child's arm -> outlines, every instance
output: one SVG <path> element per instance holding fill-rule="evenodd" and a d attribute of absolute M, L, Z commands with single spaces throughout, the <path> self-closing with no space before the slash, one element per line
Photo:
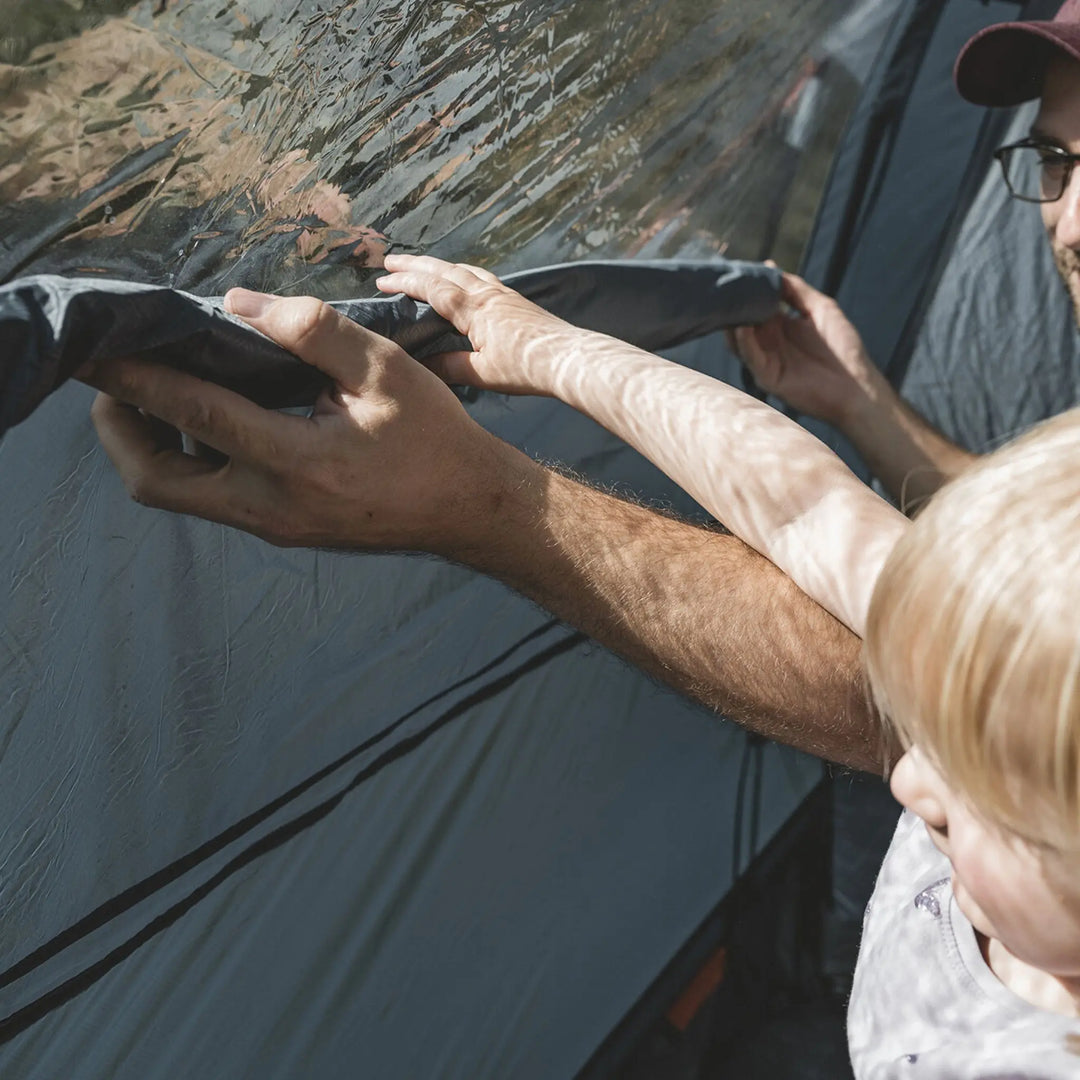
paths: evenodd
<path fill-rule="evenodd" d="M 572 354 L 561 354 L 552 366 L 551 393 L 599 422 L 651 460 L 734 533 L 766 556 L 818 602 L 862 637 L 873 585 L 886 558 L 909 521 L 861 482 L 831 450 L 782 413 L 723 382 L 600 335 L 583 335 Z"/>
<path fill-rule="evenodd" d="M 775 563 L 809 595 L 861 636 L 873 585 L 889 551 L 909 523 L 905 517 L 863 485 L 825 445 L 774 409 L 719 381 L 605 336 L 576 329 L 542 311 L 482 272 L 425 258 L 394 256 L 386 259 L 390 275 L 378 284 L 387 291 L 401 291 L 428 302 L 471 339 L 476 351 L 444 358 L 440 367 L 449 380 L 512 393 L 536 393 L 555 396 L 596 420 L 649 458 L 728 528 Z"/>

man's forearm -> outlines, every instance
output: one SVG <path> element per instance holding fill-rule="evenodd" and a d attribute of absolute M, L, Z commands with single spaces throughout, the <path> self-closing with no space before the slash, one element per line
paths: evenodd
<path fill-rule="evenodd" d="M 881 377 L 875 383 L 874 391 L 840 426 L 862 456 L 871 472 L 875 475 L 905 513 L 914 513 L 946 482 L 963 471 L 976 459 L 975 455 L 951 442 L 916 411 Z"/>
<path fill-rule="evenodd" d="M 522 458 L 517 460 L 512 492 L 500 505 L 499 536 L 455 556 L 482 571 L 498 578 L 660 680 L 756 732 L 839 763 L 881 773 L 885 740 L 866 700 L 860 662 L 860 640 L 804 594 L 772 564 L 732 536 L 683 522 L 586 486 Z"/>

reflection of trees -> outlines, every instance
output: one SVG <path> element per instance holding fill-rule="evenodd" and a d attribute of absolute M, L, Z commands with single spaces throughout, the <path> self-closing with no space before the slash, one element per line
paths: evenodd
<path fill-rule="evenodd" d="M 290 240 L 269 283 L 282 285 L 317 268 L 377 262 L 386 236 L 396 244 L 504 266 L 545 259 L 680 249 L 695 235 L 708 251 L 758 230 L 763 194 L 782 136 L 775 122 L 805 54 L 847 0 L 806 0 L 789 8 L 780 29 L 769 5 L 738 0 L 704 8 L 692 0 L 549 0 L 545 3 L 495 0 L 437 4 L 383 0 L 322 5 L 190 0 L 154 14 L 147 5 L 36 52 L 23 66 L 0 68 L 0 198 L 42 214 L 64 201 L 77 219 L 65 242 L 79 246 L 124 236 L 130 244 L 161 244 L 160 232 L 181 210 L 190 236 L 167 236 L 177 251 L 212 235 L 226 261 L 252 257 L 273 238 Z M 152 167 L 72 212 L 73 200 L 108 178 L 129 155 L 178 134 L 177 147 Z"/>
<path fill-rule="evenodd" d="M 0 64 L 22 64 L 38 45 L 73 36 L 97 24 L 105 17 L 123 12 L 132 6 L 133 0 L 91 0 L 90 4 L 81 0 L 31 0 L 23 2 L 9 0 L 2 8 L 4 22 L 3 31 L 0 35 Z"/>
<path fill-rule="evenodd" d="M 79 209 L 79 228 L 67 232 L 85 241 L 129 233 L 161 207 L 208 207 L 202 234 L 224 223 L 235 233 L 237 255 L 271 231 L 295 233 L 297 257 L 319 261 L 331 251 L 346 245 L 362 264 L 385 248 L 376 233 L 352 220 L 350 200 L 339 188 L 317 178 L 317 166 L 299 149 L 267 161 L 256 135 L 237 122 L 235 102 L 246 78 L 213 56 L 189 47 L 180 59 L 155 35 L 124 20 L 114 20 L 50 49 L 52 56 L 41 65 L 5 69 L 0 129 L 5 164 L 0 169 L 0 199 L 6 202 L 72 200 L 108 180 L 120 163 L 139 150 L 179 134 L 177 149 L 145 171 L 122 181 Z"/>

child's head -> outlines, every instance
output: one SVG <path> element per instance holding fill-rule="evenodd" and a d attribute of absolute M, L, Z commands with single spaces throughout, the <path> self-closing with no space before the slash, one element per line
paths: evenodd
<path fill-rule="evenodd" d="M 894 771 L 893 788 L 898 798 L 926 820 L 934 841 L 952 860 L 958 903 L 979 930 L 1002 941 L 1018 958 L 1054 974 L 1080 976 L 1080 409 L 1052 420 L 987 458 L 940 492 L 896 547 L 876 584 L 867 624 L 866 659 L 872 693 L 910 750 Z"/>

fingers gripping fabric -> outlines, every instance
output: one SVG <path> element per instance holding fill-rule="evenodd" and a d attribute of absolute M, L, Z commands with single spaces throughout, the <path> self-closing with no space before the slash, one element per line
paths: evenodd
<path fill-rule="evenodd" d="M 182 291 L 124 281 L 42 275 L 23 278 L 0 288 L 0 433 L 27 417 L 41 401 L 86 362 L 124 356 L 143 356 L 226 386 L 271 409 L 313 404 L 326 377 L 224 311 L 221 298 L 202 298 Z M 705 262 L 669 261 L 582 262 L 524 271 L 505 277 L 506 283 L 546 309 L 575 325 L 613 335 L 648 350 L 666 349 L 732 325 L 765 321 L 779 309 L 779 271 L 756 263 L 718 260 Z M 465 346 L 465 340 L 425 304 L 400 296 L 333 302 L 333 306 L 354 321 L 393 340 L 417 358 Z"/>

